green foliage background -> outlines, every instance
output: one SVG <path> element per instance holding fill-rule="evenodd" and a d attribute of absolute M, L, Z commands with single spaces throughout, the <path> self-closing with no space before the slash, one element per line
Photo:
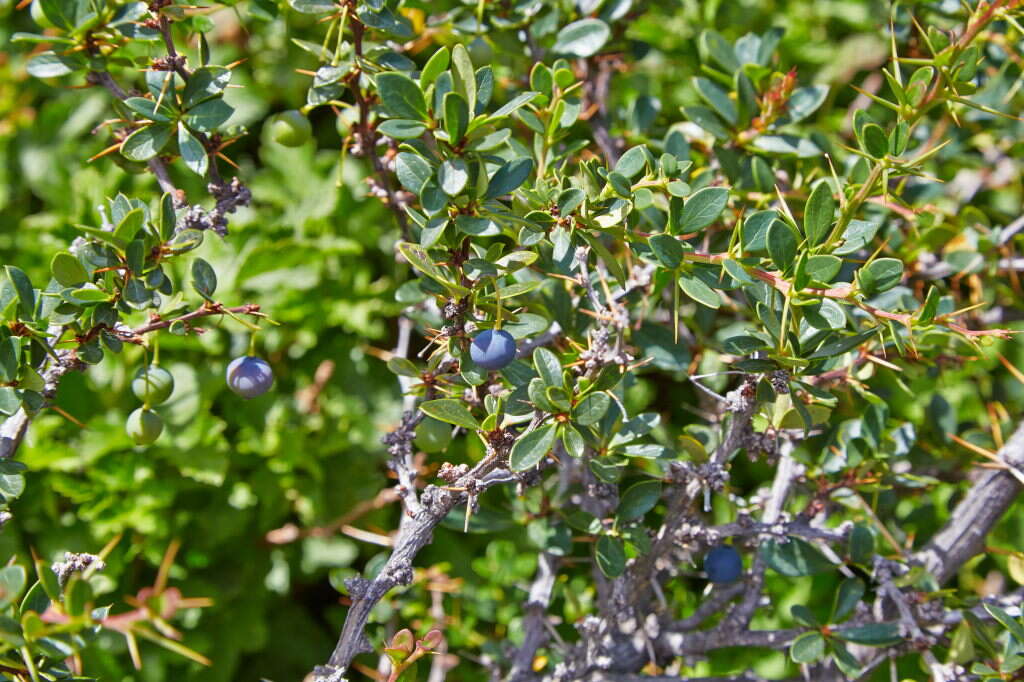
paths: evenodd
<path fill-rule="evenodd" d="M 227 151 L 254 193 L 254 205 L 237 213 L 225 241 L 209 235 L 199 254 L 217 268 L 220 299 L 229 305 L 257 302 L 282 325 L 260 335 L 261 352 L 274 367 L 275 390 L 250 402 L 235 397 L 223 384 L 227 361 L 245 351 L 249 336 L 231 321 L 210 321 L 202 338 L 162 337 L 161 358 L 178 382 L 174 397 L 163 410 L 168 429 L 154 447 L 134 448 L 123 431 L 124 419 L 137 403 L 128 390 L 129 378 L 144 359 L 136 347 L 62 383 L 57 406 L 85 425 L 82 429 L 53 410 L 36 420 L 18 458 L 29 466 L 28 491 L 15 508 L 19 523 L 0 534 L 0 558 L 34 550 L 51 561 L 64 550 L 96 551 L 119 531 L 125 534 L 96 585 L 112 603 L 152 582 L 159 561 L 174 538 L 184 543 L 170 578 L 186 595 L 213 597 L 214 607 L 188 613 L 180 622 L 188 644 L 216 661 L 206 669 L 155 647 L 143 646 L 144 670 L 135 673 L 118 637 L 90 655 L 86 667 L 103 680 L 296 680 L 329 653 L 345 613 L 334 587 L 382 557 L 381 548 L 334 533 L 274 546 L 265 534 L 290 523 L 306 529 L 330 524 L 387 486 L 380 436 L 396 425 L 401 406 L 397 383 L 375 352 L 395 344 L 396 289 L 410 274 L 392 255 L 397 233 L 391 214 L 367 193 L 363 161 L 341 158 L 341 138 L 329 107 L 312 113 L 316 142 L 291 150 L 265 140 L 260 124 L 269 114 L 303 105 L 315 59 L 290 39 L 321 40 L 317 19 L 268 3 L 241 3 L 208 15 L 216 27 L 209 35 L 216 64 L 240 60 L 227 99 L 237 110 L 232 121 L 250 132 Z M 885 62 L 887 2 L 750 1 L 651 3 L 626 29 L 634 50 L 615 79 L 609 108 L 613 132 L 636 144 L 660 135 L 682 105 L 697 103 L 689 78 L 700 73 L 695 37 L 709 26 L 731 39 L 772 26 L 784 27 L 780 64 L 797 67 L 800 83 L 829 83 L 832 92 L 815 119 L 819 128 L 847 136 L 854 85 Z M 110 143 L 101 123 L 110 113 L 108 96 L 97 88 L 67 89 L 62 82 L 32 80 L 25 74 L 26 51 L 7 44 L 14 30 L 35 30 L 28 13 L 6 2 L 0 14 L 0 261 L 16 264 L 39 282 L 48 278 L 50 256 L 77 236 L 71 224 L 93 222 L 104 197 L 156 191 L 152 176 L 127 174 L 108 157 L 86 162 Z M 995 420 L 1006 435 L 1024 408 L 1024 386 L 997 362 L 995 349 L 1024 368 L 1020 344 L 1003 343 L 972 362 L 910 367 L 902 377 L 913 399 L 889 381 L 889 417 L 914 423 L 921 438 L 911 457 L 950 484 L 922 494 L 882 492 L 876 501 L 893 534 L 927 536 L 944 521 L 971 454 L 949 441 L 946 431 L 992 448 L 990 404 L 1002 405 Z M 518 614 L 543 530 L 525 522 L 530 503 L 495 490 L 486 500 L 476 532 L 442 529 L 417 563 L 457 580 L 444 598 L 449 646 L 454 653 L 480 657 L 516 636 Z M 698 404 L 693 389 L 675 374 L 642 374 L 627 392 L 627 407 L 662 413 L 661 441 L 670 443 L 696 416 L 685 406 Z M 386 631 L 408 626 L 422 634 L 432 623 L 425 577 L 378 607 L 370 634 L 378 645 Z M 940 179 L 949 181 L 963 169 L 981 171 L 985 162 L 973 151 L 990 143 L 989 118 L 967 118 L 966 133 L 941 153 Z M 789 622 L 789 607 L 834 586 L 835 577 L 775 578 L 786 597 L 761 627 Z M 1013 220 L 1024 201 L 1019 174 L 1008 187 L 975 195 L 973 202 L 992 222 Z M 786 672 L 785 655 L 718 651 L 701 672 L 720 673 L 755 664 L 767 675 Z M 569 624 L 585 611 L 595 589 L 582 571 L 558 585 L 554 610 Z M 499 79 L 521 80 L 529 67 L 524 57 L 507 58 L 502 45 L 478 40 L 472 46 L 477 65 L 491 61 Z M 1005 557 L 993 554 L 970 563 L 961 579 L 966 588 L 1005 570 Z M 392 504 L 366 514 L 354 524 L 383 534 L 396 526 L 398 509 Z M 1017 549 L 1024 516 L 1011 512 L 990 541 L 994 546 Z M 771 477 L 766 464 L 737 461 L 733 484 L 752 488 Z M 686 609 L 698 602 L 702 580 L 676 580 L 671 597 Z M 307 394 L 324 362 L 335 371 L 311 404 Z M 1024 130 L 1018 122 L 998 129 L 1017 138 L 1004 153 L 1020 157 Z M 484 679 L 482 669 L 466 657 L 451 679 Z M 202 194 L 197 177 L 175 167 L 175 181 L 192 195 Z M 441 33 L 413 55 L 420 62 L 455 37 Z M 461 438 L 449 459 L 476 459 L 478 445 Z M 1008 280 L 989 299 L 1020 301 Z M 509 524 L 487 510 L 513 511 Z M 717 521 L 731 520 L 722 505 Z"/>

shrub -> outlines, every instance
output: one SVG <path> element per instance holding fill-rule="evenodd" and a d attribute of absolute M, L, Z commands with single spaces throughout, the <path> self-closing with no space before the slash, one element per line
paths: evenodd
<path fill-rule="evenodd" d="M 1024 664 L 1016 582 L 1024 582 L 1016 507 L 1024 463 L 1019 328 L 1021 2 L 814 5 L 803 0 L 757 6 L 607 2 L 443 3 L 255 0 L 211 15 L 174 2 L 35 0 L 0 29 L 20 50 L 1 70 L 0 140 L 6 168 L 0 294 L 0 544 L 13 558 L 0 572 L 0 671 L 14 679 L 125 678 L 125 661 L 175 677 L 339 680 L 382 665 L 392 681 L 430 667 L 432 679 L 600 679 L 803 675 L 818 679 L 907 677 L 1007 679 Z"/>

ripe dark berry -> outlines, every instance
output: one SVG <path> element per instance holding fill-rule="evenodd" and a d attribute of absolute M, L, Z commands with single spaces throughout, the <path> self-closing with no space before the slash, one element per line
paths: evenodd
<path fill-rule="evenodd" d="M 736 549 L 727 545 L 720 545 L 710 550 L 704 558 L 704 569 L 710 582 L 717 583 L 724 583 L 733 582 L 739 579 L 743 571 L 742 559 Z"/>
<path fill-rule="evenodd" d="M 130 414 L 126 422 L 126 432 L 137 445 L 146 445 L 155 441 L 163 431 L 163 420 L 157 413 L 144 407 L 137 409 Z"/>
<path fill-rule="evenodd" d="M 430 417 L 425 417 L 416 428 L 414 442 L 415 446 L 427 453 L 436 453 L 446 450 L 452 439 L 452 425 Z"/>
<path fill-rule="evenodd" d="M 268 363 L 260 358 L 252 356 L 243 356 L 235 359 L 228 366 L 226 372 L 226 380 L 229 388 L 237 394 L 248 399 L 261 395 L 267 391 L 273 383 L 273 373 Z"/>
<path fill-rule="evenodd" d="M 480 333 L 473 339 L 470 350 L 472 361 L 482 368 L 489 370 L 500 370 L 512 362 L 515 358 L 517 349 L 515 341 L 511 334 L 503 330 L 492 330 L 488 329 Z"/>
<path fill-rule="evenodd" d="M 149 406 L 162 404 L 170 397 L 174 388 L 174 379 L 170 372 L 156 365 L 151 365 L 147 367 L 141 367 L 136 373 L 131 385 L 132 390 L 135 396 Z"/>
<path fill-rule="evenodd" d="M 297 147 L 303 145 L 311 136 L 311 125 L 307 117 L 297 110 L 289 110 L 272 116 L 269 122 L 272 139 L 279 144 L 289 147 Z"/>

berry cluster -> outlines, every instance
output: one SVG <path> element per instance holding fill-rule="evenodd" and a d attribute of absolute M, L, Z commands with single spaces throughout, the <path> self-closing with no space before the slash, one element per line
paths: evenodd
<path fill-rule="evenodd" d="M 155 364 L 139 368 L 133 380 L 131 386 L 134 395 L 144 404 L 131 413 L 126 422 L 126 432 L 137 445 L 147 445 L 152 443 L 161 435 L 164 425 L 162 418 L 152 408 L 167 401 L 174 391 L 174 381 L 172 373 Z M 273 383 L 273 373 L 268 363 L 260 358 L 252 356 L 241 356 L 232 361 L 228 366 L 226 372 L 226 383 L 233 392 L 247 399 L 254 398 L 266 392 Z"/>

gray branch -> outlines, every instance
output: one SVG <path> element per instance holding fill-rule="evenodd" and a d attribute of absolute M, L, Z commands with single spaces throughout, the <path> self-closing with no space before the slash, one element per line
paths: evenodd
<path fill-rule="evenodd" d="M 1020 482 L 1009 470 L 993 470 L 983 473 L 952 512 L 947 523 L 913 559 L 925 566 L 941 585 L 954 576 L 965 562 L 984 550 L 986 537 L 1017 497 L 1023 487 Z M 999 451 L 998 456 L 1009 467 L 1018 469 L 1024 466 L 1024 422 Z"/>

